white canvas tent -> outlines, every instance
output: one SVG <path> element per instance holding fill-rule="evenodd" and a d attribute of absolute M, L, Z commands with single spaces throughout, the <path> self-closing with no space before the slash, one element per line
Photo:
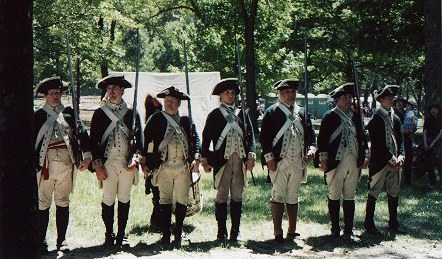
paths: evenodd
<path fill-rule="evenodd" d="M 192 114 L 192 118 L 199 134 L 200 138 L 208 114 L 214 109 L 219 106 L 219 97 L 211 95 L 213 87 L 221 80 L 219 72 L 189 72 L 189 79 Z M 162 90 L 170 86 L 174 86 L 184 92 L 187 92 L 186 85 L 185 73 L 163 73 L 141 72 L 139 74 L 138 88 L 137 109 L 143 123 L 145 119 L 145 113 L 144 102 L 145 98 L 148 93 L 155 96 Z M 128 80 L 135 87 L 135 72 L 111 72 L 112 75 L 124 75 L 125 79 Z M 134 88 L 126 89 L 125 90 L 123 97 L 126 102 L 131 105 L 133 104 Z M 179 111 L 180 115 L 188 115 L 188 105 L 187 101 L 182 101 Z M 162 102 L 163 102 L 163 99 L 158 99 Z"/>

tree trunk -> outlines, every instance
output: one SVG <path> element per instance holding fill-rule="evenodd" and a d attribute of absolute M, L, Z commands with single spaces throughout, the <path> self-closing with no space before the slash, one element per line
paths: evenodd
<path fill-rule="evenodd" d="M 0 146 L 0 258 L 34 258 L 38 256 L 37 241 L 37 187 L 35 171 L 34 127 L 33 118 L 33 65 L 32 0 L 15 1 L 11 0 L 2 0 L 0 4 Z"/>
<path fill-rule="evenodd" d="M 428 107 L 429 104 L 442 101 L 442 44 L 441 37 L 442 39 L 441 30 L 441 0 L 425 0 L 425 33 L 426 37 L 425 58 L 425 81 L 424 85 L 425 87 L 424 106 Z"/>
<path fill-rule="evenodd" d="M 254 33 L 256 21 L 257 9 L 258 0 L 252 0 L 250 4 L 251 5 L 249 14 L 247 10 L 245 1 L 240 1 L 239 4 L 241 12 L 241 17 L 244 23 L 245 51 L 246 57 L 245 55 L 246 72 L 245 76 L 246 82 L 246 99 L 247 103 L 246 105 L 249 111 L 249 113 L 255 132 L 257 132 L 257 117 L 256 94 L 256 77 L 255 54 L 255 44 Z"/>

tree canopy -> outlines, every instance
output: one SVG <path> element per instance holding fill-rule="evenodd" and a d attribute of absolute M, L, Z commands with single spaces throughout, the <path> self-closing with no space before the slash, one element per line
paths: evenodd
<path fill-rule="evenodd" d="M 135 55 L 136 51 L 135 29 L 140 29 L 142 41 L 141 71 L 172 72 L 183 71 L 183 40 L 187 41 L 190 71 L 220 71 L 223 78 L 236 76 L 235 38 L 239 40 L 241 47 L 243 70 L 246 81 L 254 81 L 254 85 L 246 84 L 259 95 L 265 95 L 272 90 L 270 85 L 282 78 L 303 78 L 304 38 L 307 38 L 309 83 L 314 94 L 327 93 L 335 87 L 351 78 L 349 52 L 354 55 L 361 87 L 369 92 L 380 88 L 385 84 L 399 84 L 403 86 L 403 95 L 420 99 L 423 90 L 424 38 L 424 1 L 398 0 L 385 1 L 351 0 L 294 0 L 254 1 L 165 0 L 133 0 L 117 1 L 113 0 L 91 1 L 92 6 L 80 1 L 38 0 L 34 2 L 34 16 L 35 80 L 56 74 L 67 78 L 65 35 L 70 34 L 74 62 L 80 63 L 80 81 L 90 87 L 108 70 L 135 70 Z M 256 16 L 252 27 L 247 27 L 248 19 L 252 19 L 254 5 L 256 5 Z M 247 41 L 247 33 L 253 34 L 253 42 Z M 254 60 L 246 61 L 252 53 Z M 253 78 L 246 76 L 253 72 Z"/>

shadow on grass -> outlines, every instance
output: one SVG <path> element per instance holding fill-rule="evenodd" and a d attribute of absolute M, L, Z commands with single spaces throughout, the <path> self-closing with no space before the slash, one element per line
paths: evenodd
<path fill-rule="evenodd" d="M 371 235 L 364 233 L 362 235 L 355 237 L 350 238 L 350 237 L 341 236 L 338 238 L 333 237 L 330 235 L 316 236 L 307 238 L 305 243 L 313 248 L 311 249 L 317 252 L 324 251 L 333 252 L 335 248 L 345 248 L 352 249 L 372 247 L 373 246 L 378 245 L 382 242 L 395 240 L 395 235 L 387 233 L 380 235 Z"/>
<path fill-rule="evenodd" d="M 269 255 L 280 254 L 288 253 L 294 250 L 300 250 L 302 249 L 296 242 L 287 240 L 283 243 L 281 244 L 277 243 L 272 239 L 268 240 L 262 241 L 257 241 L 249 240 L 246 245 L 247 248 L 253 251 L 254 254 L 265 254 Z"/>

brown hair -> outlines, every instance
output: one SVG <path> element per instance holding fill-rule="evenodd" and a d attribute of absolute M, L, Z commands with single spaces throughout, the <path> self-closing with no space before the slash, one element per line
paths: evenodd
<path fill-rule="evenodd" d="M 150 94 L 147 94 L 145 100 L 144 104 L 146 113 L 145 116 L 145 122 L 147 122 L 148 118 L 152 115 L 158 110 L 162 111 L 162 105 L 158 99 Z"/>

